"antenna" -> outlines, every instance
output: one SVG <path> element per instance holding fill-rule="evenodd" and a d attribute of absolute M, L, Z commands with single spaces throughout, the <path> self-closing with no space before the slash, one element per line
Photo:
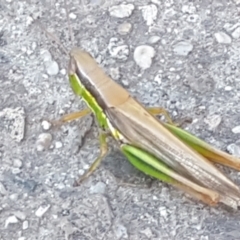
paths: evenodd
<path fill-rule="evenodd" d="M 59 46 L 68 57 L 69 55 L 69 51 L 64 47 L 59 38 L 55 35 L 51 33 L 44 27 L 43 26 L 38 19 L 35 19 L 31 14 L 31 16 L 36 23 L 38 24 L 42 31 L 46 33 L 49 37 L 50 38 L 54 40 Z"/>
<path fill-rule="evenodd" d="M 69 33 L 70 40 L 73 48 L 74 45 L 74 37 L 72 27 L 70 23 L 69 13 L 68 4 L 67 6 L 67 2 L 68 1 L 64 0 L 64 3 L 66 11 L 68 25 Z"/>

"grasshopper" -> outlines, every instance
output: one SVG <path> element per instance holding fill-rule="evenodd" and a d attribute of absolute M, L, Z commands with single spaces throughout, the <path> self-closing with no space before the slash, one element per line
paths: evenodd
<path fill-rule="evenodd" d="M 211 161 L 222 164 L 235 169 L 240 170 L 240 159 L 216 149 L 205 142 L 176 126 L 170 120 L 169 123 L 161 122 L 155 115 L 162 114 L 167 115 L 165 110 L 158 108 L 147 108 L 140 103 L 130 95 L 128 91 L 110 78 L 97 63 L 89 53 L 81 49 L 74 47 L 69 54 L 69 63 L 68 72 L 70 85 L 75 94 L 83 99 L 88 106 L 88 108 L 77 113 L 73 113 L 63 117 L 60 121 L 65 122 L 93 113 L 98 123 L 99 128 L 100 150 L 100 154 L 91 166 L 89 170 L 77 181 L 76 185 L 78 185 L 95 171 L 108 152 L 108 148 L 106 140 L 109 134 L 115 140 L 119 149 L 136 168 L 148 175 L 170 184 L 184 191 L 199 200 L 212 206 L 214 206 L 221 202 L 233 208 L 237 208 L 240 204 L 240 189 L 218 169 L 214 165 Z M 65 0 L 65 6 L 67 10 L 67 5 Z"/>

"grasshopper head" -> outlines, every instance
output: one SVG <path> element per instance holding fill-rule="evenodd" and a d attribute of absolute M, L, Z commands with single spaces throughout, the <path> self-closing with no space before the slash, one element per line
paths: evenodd
<path fill-rule="evenodd" d="M 97 65 L 96 61 L 93 58 L 89 53 L 79 48 L 73 48 L 70 52 L 70 60 L 69 67 L 68 71 L 69 75 L 75 74 L 77 71 L 86 76 L 87 75 L 95 69 Z"/>

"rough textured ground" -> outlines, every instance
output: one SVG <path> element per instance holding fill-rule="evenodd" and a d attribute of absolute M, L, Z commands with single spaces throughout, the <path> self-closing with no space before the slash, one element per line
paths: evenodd
<path fill-rule="evenodd" d="M 43 26 L 56 35 L 67 49 L 71 47 L 63 1 L 23 1 L 1 0 L 0 5 L 0 130 L 0 239 L 78 239 L 82 240 L 113 239 L 202 239 L 240 239 L 240 221 L 239 212 L 235 213 L 222 207 L 211 208 L 190 199 L 180 192 L 155 180 L 149 189 L 146 185 L 150 179 L 136 172 L 115 148 L 95 174 L 78 188 L 73 188 L 72 184 L 76 176 L 83 173 L 98 154 L 97 130 L 91 116 L 58 129 L 50 128 L 45 120 L 58 118 L 62 115 L 85 107 L 82 101 L 74 96 L 69 87 L 66 72 L 68 58 L 41 30 L 37 24 L 32 21 L 30 14 L 39 19 Z M 75 39 L 75 44 L 91 52 L 101 65 L 116 80 L 132 93 L 139 101 L 148 106 L 162 106 L 168 109 L 174 118 L 191 117 L 194 123 L 185 126 L 189 130 L 217 147 L 240 155 L 240 28 L 239 16 L 240 10 L 240 1 L 183 1 L 164 0 L 141 1 L 126 0 L 129 5 L 114 8 L 122 1 L 112 0 L 71 0 L 70 17 Z M 223 168 L 225 173 L 240 185 L 238 172 Z M 142 45 L 149 45 L 142 48 L 135 49 Z M 121 185 L 122 181 L 130 184 Z"/>

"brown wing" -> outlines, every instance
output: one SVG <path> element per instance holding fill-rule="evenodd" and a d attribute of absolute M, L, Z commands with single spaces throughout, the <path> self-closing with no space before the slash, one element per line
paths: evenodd
<path fill-rule="evenodd" d="M 129 98 L 126 102 L 116 107 L 112 107 L 105 110 L 105 113 L 114 127 L 120 131 L 131 143 L 153 154 L 163 161 L 175 171 L 185 177 L 185 178 L 193 180 L 201 185 L 218 192 L 222 197 L 227 198 L 229 197 L 236 202 L 240 203 L 240 190 L 235 184 L 226 177 L 210 162 L 188 146 L 182 142 L 161 124 L 156 118 L 151 115 L 136 101 L 132 98 Z"/>

